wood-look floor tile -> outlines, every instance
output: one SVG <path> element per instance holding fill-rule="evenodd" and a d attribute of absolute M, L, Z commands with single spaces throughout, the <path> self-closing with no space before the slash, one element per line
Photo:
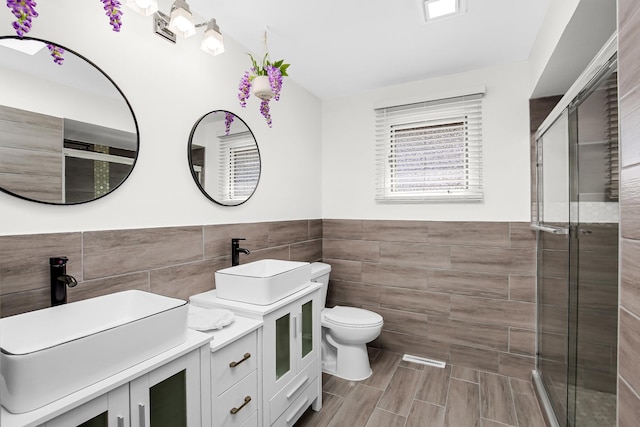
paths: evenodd
<path fill-rule="evenodd" d="M 415 398 L 420 400 L 426 402 L 442 406 L 446 404 L 447 395 L 449 386 L 449 380 L 451 373 L 451 366 L 448 365 L 441 369 L 436 367 L 425 366 Z"/>
<path fill-rule="evenodd" d="M 545 423 L 534 394 L 526 394 L 514 393 L 513 396 L 518 425 L 520 427 L 544 427 Z"/>
<path fill-rule="evenodd" d="M 407 421 L 406 427 L 442 427 L 444 423 L 444 407 L 435 405 L 417 400 L 415 400 Z"/>
<path fill-rule="evenodd" d="M 444 427 L 480 427 L 480 408 L 479 385 L 454 379 L 451 379 L 446 409 L 445 410 Z"/>
<path fill-rule="evenodd" d="M 406 417 L 395 414 L 376 408 L 370 418 L 365 427 L 405 427 Z"/>
<path fill-rule="evenodd" d="M 516 427 L 514 426 L 510 426 L 506 424 L 500 423 L 490 420 L 482 418 L 480 426 L 483 427 Z M 539 427 L 543 427 L 545 426 L 541 426 Z"/>
<path fill-rule="evenodd" d="M 323 387 L 323 391 L 330 394 L 346 398 L 351 394 L 358 384 L 357 382 L 351 381 L 334 376 L 332 376 L 326 383 Z"/>
<path fill-rule="evenodd" d="M 398 367 L 395 372 L 378 405 L 378 407 L 398 415 L 407 416 L 411 408 L 412 404 L 421 376 L 421 372 L 408 368 Z"/>
<path fill-rule="evenodd" d="M 401 355 L 393 352 L 383 351 L 379 355 L 371 364 L 371 368 L 373 372 L 371 376 L 362 382 L 362 384 L 382 390 L 386 389 L 397 366 L 401 359 Z"/>
<path fill-rule="evenodd" d="M 479 373 L 477 370 L 464 366 L 456 365 L 452 367 L 451 377 L 461 380 L 474 383 L 479 383 Z"/>
<path fill-rule="evenodd" d="M 323 393 L 322 409 L 318 412 L 314 412 L 310 407 L 296 423 L 295 427 L 327 427 L 345 401 L 343 398 L 327 393 Z"/>
<path fill-rule="evenodd" d="M 360 384 L 356 388 L 356 389 L 344 402 L 331 421 L 328 427 L 364 427 L 368 421 L 384 391 Z"/>
<path fill-rule="evenodd" d="M 528 381 L 514 378 L 510 378 L 511 389 L 513 393 L 524 394 L 528 394 L 533 395 L 534 393 L 533 386 L 531 382 L 532 381 Z"/>
<path fill-rule="evenodd" d="M 392 287 L 396 287 L 420 290 L 427 290 L 427 269 L 419 267 L 382 264 L 363 263 L 362 268 L 362 281 L 368 283 Z"/>
<path fill-rule="evenodd" d="M 481 417 L 509 425 L 515 425 L 516 421 L 516 417 L 510 383 L 508 378 L 503 376 L 481 372 L 480 377 Z"/>

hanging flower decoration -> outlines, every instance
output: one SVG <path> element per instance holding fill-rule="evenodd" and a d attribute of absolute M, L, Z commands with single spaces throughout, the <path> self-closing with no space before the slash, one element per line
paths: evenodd
<path fill-rule="evenodd" d="M 47 48 L 48 48 L 53 59 L 56 64 L 61 65 L 63 64 L 64 59 L 62 55 L 64 54 L 64 49 L 58 46 L 51 44 L 47 44 Z"/>
<path fill-rule="evenodd" d="M 7 0 L 7 6 L 12 10 L 12 14 L 18 19 L 11 24 L 20 38 L 30 31 L 33 18 L 39 17 L 35 9 L 37 3 L 32 0 Z"/>
<path fill-rule="evenodd" d="M 250 96 L 253 88 L 253 93 L 256 97 L 261 98 L 260 111 L 266 121 L 268 126 L 272 128 L 272 122 L 269 103 L 272 99 L 279 101 L 283 81 L 283 77 L 288 76 L 287 71 L 290 64 L 285 64 L 283 59 L 272 63 L 269 59 L 268 52 L 264 57 L 260 66 L 251 54 L 249 54 L 252 64 L 251 69 L 245 72 L 240 81 L 238 97 L 241 107 L 246 107 L 247 100 Z M 268 82 L 268 88 L 258 89 L 256 84 L 257 78 L 265 78 Z"/>
<path fill-rule="evenodd" d="M 122 25 L 121 17 L 123 13 L 120 9 L 121 3 L 117 0 L 101 0 L 104 5 L 105 14 L 110 18 L 110 24 L 113 28 L 113 32 L 119 32 Z"/>
<path fill-rule="evenodd" d="M 16 18 L 12 25 L 18 36 L 21 38 L 31 30 L 33 18 L 39 17 L 36 9 L 37 3 L 33 0 L 6 0 L 7 7 L 11 9 L 12 13 Z M 122 25 L 121 17 L 123 13 L 120 9 L 122 4 L 117 0 L 99 0 L 103 3 L 106 14 L 109 18 L 110 24 L 115 32 L 119 32 Z M 62 65 L 64 58 L 63 59 L 64 50 L 58 46 L 48 44 L 47 46 L 56 64 Z"/>

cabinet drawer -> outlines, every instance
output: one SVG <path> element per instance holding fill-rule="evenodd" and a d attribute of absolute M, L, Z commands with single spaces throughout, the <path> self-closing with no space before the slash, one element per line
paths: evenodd
<path fill-rule="evenodd" d="M 245 421 L 258 409 L 258 398 L 257 373 L 255 370 L 245 378 L 218 397 L 213 399 L 213 405 L 212 412 L 214 425 L 222 427 L 233 426 L 242 426 Z M 234 408 L 238 411 L 235 413 L 231 413 Z"/>
<path fill-rule="evenodd" d="M 304 391 L 308 385 L 318 378 L 319 369 L 318 366 L 318 360 L 316 359 L 306 367 L 275 395 L 270 401 L 270 420 L 272 424 Z"/>
<path fill-rule="evenodd" d="M 256 369 L 257 363 L 257 333 L 253 332 L 218 350 L 212 354 L 212 360 L 211 373 L 213 396 L 218 396 Z M 230 364 L 235 364 L 235 367 L 231 367 Z"/>
<path fill-rule="evenodd" d="M 304 412 L 314 401 L 318 396 L 318 377 L 309 384 L 307 386 L 303 391 L 275 422 L 272 422 L 272 427 L 292 427 Z"/>

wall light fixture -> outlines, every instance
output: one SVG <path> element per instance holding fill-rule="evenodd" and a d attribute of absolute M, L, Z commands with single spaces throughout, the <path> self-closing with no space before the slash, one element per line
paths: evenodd
<path fill-rule="evenodd" d="M 203 36 L 201 47 L 204 51 L 215 56 L 224 52 L 224 39 L 215 19 L 211 19 L 205 22 L 196 24 L 194 17 L 186 0 L 175 0 L 168 15 L 158 10 L 158 5 L 157 0 L 127 0 L 127 5 L 135 11 L 145 16 L 153 15 L 154 19 L 154 32 L 172 43 L 176 43 L 178 35 L 184 38 L 192 37 L 196 32 L 196 28 L 206 27 Z"/>

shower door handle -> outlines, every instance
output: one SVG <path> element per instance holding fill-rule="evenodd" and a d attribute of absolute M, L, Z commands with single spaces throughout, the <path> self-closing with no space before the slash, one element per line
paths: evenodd
<path fill-rule="evenodd" d="M 531 224 L 530 227 L 533 229 L 554 234 L 565 234 L 565 235 L 569 233 L 569 228 L 565 227 L 559 227 L 544 225 L 535 224 Z"/>

